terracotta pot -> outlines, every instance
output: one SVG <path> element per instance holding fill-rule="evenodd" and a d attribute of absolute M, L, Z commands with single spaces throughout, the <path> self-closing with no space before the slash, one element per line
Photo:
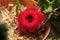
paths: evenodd
<path fill-rule="evenodd" d="M 34 0 L 20 0 L 20 3 L 25 6 L 30 7 L 34 7 L 38 8 L 37 4 L 39 4 Z"/>
<path fill-rule="evenodd" d="M 46 31 L 42 40 L 45 40 L 48 36 L 50 32 L 51 28 L 51 26 L 50 22 L 47 21 L 45 25 Z"/>
<path fill-rule="evenodd" d="M 29 7 L 34 7 L 38 8 L 37 4 L 38 4 L 36 1 L 32 0 L 19 0 L 22 5 Z M 9 3 L 10 4 L 16 4 L 16 1 L 18 0 L 0 0 L 0 6 L 4 6 L 7 7 Z"/>
<path fill-rule="evenodd" d="M 9 3 L 10 4 L 16 4 L 16 0 L 0 0 L 0 6 L 2 6 L 7 7 Z"/>

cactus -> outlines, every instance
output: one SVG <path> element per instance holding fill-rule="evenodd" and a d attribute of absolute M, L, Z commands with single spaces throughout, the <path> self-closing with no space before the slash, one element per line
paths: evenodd
<path fill-rule="evenodd" d="M 0 22 L 0 40 L 7 40 L 7 27 L 6 23 Z"/>

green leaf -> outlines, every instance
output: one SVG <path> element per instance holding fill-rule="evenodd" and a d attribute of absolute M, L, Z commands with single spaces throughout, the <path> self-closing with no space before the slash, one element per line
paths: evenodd
<path fill-rule="evenodd" d="M 47 18 L 47 20 L 49 20 L 53 14 L 54 13 L 50 13 Z"/>
<path fill-rule="evenodd" d="M 53 4 L 55 0 L 46 0 L 49 4 Z"/>
<path fill-rule="evenodd" d="M 53 11 L 52 5 L 51 7 L 49 4 L 49 7 L 44 9 L 44 13 L 48 13 Z"/>
<path fill-rule="evenodd" d="M 7 24 L 2 22 L 0 22 L 0 40 L 8 40 L 7 33 Z"/>
<path fill-rule="evenodd" d="M 51 22 L 52 26 L 59 35 L 60 31 L 60 16 L 57 17 L 59 18 L 53 19 L 52 17 Z"/>
<path fill-rule="evenodd" d="M 51 38 L 45 39 L 48 40 L 52 40 L 52 36 Z"/>
<path fill-rule="evenodd" d="M 50 13 L 53 13 L 54 17 L 54 19 L 57 15 L 57 10 L 60 9 L 60 1 L 58 0 L 42 0 L 44 1 L 40 0 L 35 0 L 37 1 L 39 6 L 41 6 L 41 9 L 46 15 L 47 13 L 48 19 L 52 16 L 51 15 Z"/>
<path fill-rule="evenodd" d="M 23 11 L 25 7 L 22 5 L 21 5 L 19 0 L 17 0 L 16 5 L 16 16 L 18 16 L 19 12 Z"/>
<path fill-rule="evenodd" d="M 19 0 L 17 0 L 16 5 L 16 16 L 17 16 L 19 12 L 19 8 L 20 4 Z"/>

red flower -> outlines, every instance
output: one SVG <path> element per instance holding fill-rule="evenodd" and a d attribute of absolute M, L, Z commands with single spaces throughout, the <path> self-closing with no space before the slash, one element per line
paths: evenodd
<path fill-rule="evenodd" d="M 36 9 L 32 7 L 31 8 L 27 8 L 25 11 L 21 12 L 18 16 L 18 31 L 21 32 L 28 30 L 30 32 L 36 32 L 39 28 L 40 30 L 40 26 L 42 25 L 40 25 L 42 21 L 46 18 L 46 14 L 45 16 L 42 12 L 40 12 Z"/>

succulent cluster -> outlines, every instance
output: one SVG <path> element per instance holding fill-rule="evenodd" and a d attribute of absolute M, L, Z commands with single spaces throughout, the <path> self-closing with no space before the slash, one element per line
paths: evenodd
<path fill-rule="evenodd" d="M 55 18 L 58 16 L 57 11 L 59 8 L 60 10 L 60 1 L 58 0 L 42 0 L 44 1 L 40 0 L 35 0 L 37 1 L 39 6 L 41 7 L 43 12 L 48 15 L 48 19 L 50 19 L 53 14 L 54 19 Z"/>

